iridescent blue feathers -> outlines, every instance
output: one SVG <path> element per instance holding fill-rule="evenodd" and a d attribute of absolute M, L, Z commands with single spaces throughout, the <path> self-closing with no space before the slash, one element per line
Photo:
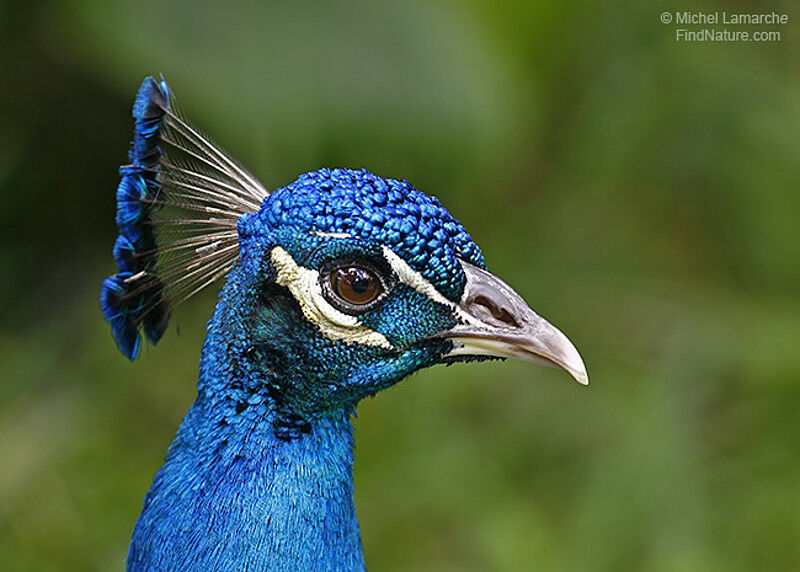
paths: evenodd
<path fill-rule="evenodd" d="M 298 236 L 314 232 L 343 234 L 377 242 L 388 247 L 435 286 L 439 292 L 453 301 L 457 301 L 462 293 L 465 279 L 458 260 L 464 260 L 480 267 L 486 266 L 480 250 L 463 227 L 435 198 L 416 189 L 406 181 L 380 177 L 366 170 L 336 169 L 321 169 L 301 175 L 295 182 L 272 192 L 260 211 L 243 219 L 239 227 L 243 234 L 265 234 L 270 228 L 291 229 Z"/>
<path fill-rule="evenodd" d="M 152 345 L 157 343 L 168 326 L 170 308 L 224 275 L 235 261 L 238 247 L 236 225 L 241 215 L 258 209 L 267 192 L 261 184 L 177 113 L 167 82 L 147 78 L 140 87 L 133 108 L 135 131 L 129 154 L 129 164 L 120 168 L 121 180 L 116 192 L 117 206 L 116 222 L 120 232 L 113 250 L 119 273 L 104 280 L 100 298 L 101 307 L 119 349 L 131 360 L 141 351 L 141 333 Z"/>
<path fill-rule="evenodd" d="M 298 180 L 269 196 L 264 186 L 178 113 L 167 83 L 147 78 L 140 87 L 133 108 L 135 131 L 129 154 L 130 163 L 120 168 L 121 179 L 116 194 L 117 204 L 116 221 L 119 232 L 113 251 L 119 272 L 102 283 L 101 308 L 120 350 L 133 360 L 141 350 L 142 334 L 150 344 L 157 344 L 168 324 L 171 308 L 228 273 L 240 252 L 239 236 L 268 235 L 271 229 L 283 227 L 304 235 L 317 232 L 345 234 L 382 243 L 402 257 L 453 302 L 457 300 L 463 288 L 464 276 L 457 258 L 481 267 L 484 263 L 480 251 L 460 224 L 433 198 L 418 191 L 406 182 L 378 177 L 365 170 L 323 169 L 302 175 Z"/>

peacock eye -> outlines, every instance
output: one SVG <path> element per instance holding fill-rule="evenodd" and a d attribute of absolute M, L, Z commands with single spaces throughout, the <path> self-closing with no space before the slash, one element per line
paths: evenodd
<path fill-rule="evenodd" d="M 369 269 L 357 266 L 349 266 L 335 269 L 330 274 L 330 283 L 331 291 L 342 301 L 355 307 L 360 307 L 368 305 L 374 301 L 383 293 L 384 289 L 382 282 L 376 273 Z"/>
<path fill-rule="evenodd" d="M 397 279 L 389 268 L 384 268 L 379 261 L 375 262 L 369 260 L 346 258 L 345 259 L 331 260 L 323 264 L 320 270 L 319 281 L 324 298 L 335 308 L 343 313 L 355 316 L 362 314 L 374 308 L 386 298 L 392 290 Z"/>

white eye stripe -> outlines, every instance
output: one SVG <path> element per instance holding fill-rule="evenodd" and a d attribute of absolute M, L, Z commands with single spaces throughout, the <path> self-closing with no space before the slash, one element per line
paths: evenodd
<path fill-rule="evenodd" d="M 327 232 L 318 231 L 314 231 L 310 234 L 320 237 L 327 238 L 344 239 L 351 238 L 353 236 L 347 233 Z"/>
<path fill-rule="evenodd" d="M 385 245 L 381 247 L 384 257 L 398 277 L 401 282 L 412 288 L 421 294 L 425 295 L 433 301 L 449 308 L 466 323 L 474 325 L 484 325 L 480 321 L 463 310 L 456 304 L 446 298 L 426 279 L 417 271 L 410 267 L 407 262 Z"/>
<path fill-rule="evenodd" d="M 322 333 L 329 339 L 379 347 L 391 350 L 395 349 L 385 336 L 365 326 L 354 316 L 344 314 L 329 304 L 322 294 L 318 272 L 298 265 L 287 251 L 277 245 L 271 252 L 272 265 L 276 270 L 276 282 L 280 285 L 287 287 L 299 304 L 306 319 L 317 325 Z"/>

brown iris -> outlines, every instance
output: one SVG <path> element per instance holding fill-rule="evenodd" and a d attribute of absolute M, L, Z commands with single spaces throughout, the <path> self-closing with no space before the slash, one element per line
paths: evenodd
<path fill-rule="evenodd" d="M 363 306 L 375 300 L 383 292 L 383 286 L 377 275 L 369 269 L 356 266 L 337 268 L 330 275 L 330 284 L 332 292 L 343 301 L 354 306 Z"/>

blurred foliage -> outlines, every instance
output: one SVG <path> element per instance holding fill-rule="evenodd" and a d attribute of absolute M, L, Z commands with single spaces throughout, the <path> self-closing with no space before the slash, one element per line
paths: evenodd
<path fill-rule="evenodd" d="M 800 570 L 800 138 L 799 13 L 789 1 L 756 6 L 640 2 L 322 2 L 74 0 L 0 3 L 0 193 L 0 364 L 0 568 L 4 570 L 120 569 L 144 492 L 193 396 L 198 354 L 214 292 L 186 305 L 160 346 L 132 365 L 116 352 L 95 301 L 101 279 L 112 271 L 114 188 L 131 130 L 130 103 L 142 76 L 164 72 L 186 112 L 274 188 L 320 166 L 366 167 L 379 174 L 403 178 L 439 197 L 481 243 L 490 266 L 575 340 L 589 367 L 593 384 L 585 390 L 561 373 L 512 362 L 426 370 L 359 408 L 355 493 L 370 570 Z M 781 42 L 769 44 L 678 44 L 657 17 L 664 9 L 724 9 L 788 12 Z"/>

